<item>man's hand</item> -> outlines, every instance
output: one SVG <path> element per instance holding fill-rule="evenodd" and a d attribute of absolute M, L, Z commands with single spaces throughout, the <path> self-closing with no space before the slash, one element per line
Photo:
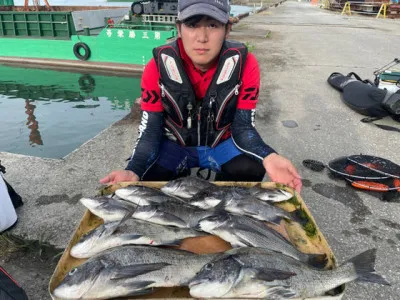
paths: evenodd
<path fill-rule="evenodd" d="M 264 168 L 265 168 L 268 175 L 273 182 L 284 184 L 294 189 L 299 193 L 300 193 L 302 185 L 301 177 L 300 176 L 296 169 L 291 162 L 287 159 L 275 153 L 273 153 L 264 158 L 263 163 Z"/>
<path fill-rule="evenodd" d="M 139 177 L 133 172 L 129 170 L 118 170 L 112 172 L 100 180 L 100 183 L 105 184 L 115 184 L 119 182 L 134 182 L 139 181 Z"/>

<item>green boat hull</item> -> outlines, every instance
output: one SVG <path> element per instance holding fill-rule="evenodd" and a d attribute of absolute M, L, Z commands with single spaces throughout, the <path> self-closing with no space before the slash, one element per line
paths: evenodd
<path fill-rule="evenodd" d="M 64 11 L 44 12 L 0 11 L 0 62 L 15 62 L 28 63 L 32 61 L 44 64 L 55 65 L 68 62 L 77 63 L 80 68 L 96 64 L 100 64 L 112 71 L 114 65 L 126 65 L 143 67 L 152 57 L 152 48 L 162 45 L 175 38 L 177 34 L 175 26 L 171 24 L 143 24 L 140 20 L 135 18 L 115 24 L 105 25 L 107 19 L 100 19 L 105 27 L 101 29 L 85 28 L 87 30 L 76 32 L 76 20 L 74 21 L 74 12 Z M 77 43 L 84 43 L 91 54 L 87 57 L 82 57 L 87 52 L 81 47 L 76 48 Z M 101 10 L 90 12 L 101 14 Z M 92 35 L 95 30 L 98 34 Z"/>
<path fill-rule="evenodd" d="M 145 65 L 152 57 L 152 49 L 167 42 L 171 38 L 175 36 L 175 31 L 166 32 L 147 30 L 140 30 L 118 29 L 113 28 L 109 29 L 105 29 L 97 36 L 72 35 L 69 40 L 48 39 L 26 38 L 0 38 L 0 57 L 7 57 L 33 58 L 40 59 L 67 60 L 80 61 L 74 54 L 73 48 L 76 43 L 83 42 L 89 47 L 91 53 L 88 62 L 118 63 L 123 64 Z"/>

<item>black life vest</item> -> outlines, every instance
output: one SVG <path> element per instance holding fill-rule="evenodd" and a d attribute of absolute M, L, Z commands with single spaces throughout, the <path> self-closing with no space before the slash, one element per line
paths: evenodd
<path fill-rule="evenodd" d="M 222 47 L 216 72 L 203 99 L 197 100 L 193 87 L 184 69 L 182 60 L 180 56 L 177 41 L 154 49 L 153 53 L 160 75 L 159 83 L 161 91 L 162 102 L 165 114 L 166 136 L 184 146 L 206 146 L 215 147 L 229 128 L 233 120 L 236 108 L 243 69 L 247 55 L 247 49 L 243 43 L 225 41 Z"/>

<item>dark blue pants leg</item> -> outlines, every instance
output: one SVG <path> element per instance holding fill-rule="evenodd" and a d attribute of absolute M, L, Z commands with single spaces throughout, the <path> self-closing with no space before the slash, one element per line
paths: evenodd
<path fill-rule="evenodd" d="M 221 166 L 221 172 L 216 174 L 215 181 L 239 181 L 256 182 L 260 182 L 263 180 L 265 173 L 266 173 L 261 161 L 256 160 L 244 154 L 235 157 Z"/>

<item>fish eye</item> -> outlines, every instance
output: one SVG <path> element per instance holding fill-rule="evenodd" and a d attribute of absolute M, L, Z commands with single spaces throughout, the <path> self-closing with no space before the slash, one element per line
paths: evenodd
<path fill-rule="evenodd" d="M 76 268 L 72 269 L 69 273 L 70 277 L 71 276 L 75 273 L 76 273 L 77 269 L 78 268 Z"/>
<path fill-rule="evenodd" d="M 211 270 L 214 264 L 213 263 L 209 263 L 204 266 L 205 270 Z"/>

